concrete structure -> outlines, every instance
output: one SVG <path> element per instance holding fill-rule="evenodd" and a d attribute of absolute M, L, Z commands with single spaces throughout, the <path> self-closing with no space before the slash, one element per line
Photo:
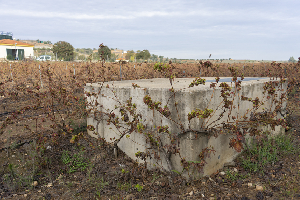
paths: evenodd
<path fill-rule="evenodd" d="M 2 39 L 4 40 L 0 40 L 0 59 L 4 60 L 7 59 L 7 56 L 11 55 L 13 60 L 15 60 L 17 57 L 20 61 L 21 60 L 24 58 L 29 58 L 34 56 L 33 48 L 34 46 L 29 44 L 14 40 L 6 39 Z"/>
<path fill-rule="evenodd" d="M 206 129 L 214 127 L 218 130 L 223 127 L 223 123 L 228 124 L 235 121 L 231 118 L 233 116 L 240 121 L 249 121 L 249 119 L 255 113 L 265 111 L 273 111 L 276 105 L 272 103 L 271 99 L 267 99 L 267 94 L 263 94 L 265 83 L 271 80 L 268 78 L 246 78 L 241 84 L 241 90 L 236 93 L 235 97 L 232 96 L 227 99 L 233 100 L 233 108 L 230 114 L 227 110 L 224 114 L 222 104 L 220 82 L 225 82 L 235 91 L 234 83 L 231 83 L 231 78 L 222 78 L 214 90 L 210 85 L 215 79 L 205 77 L 206 81 L 205 85 L 200 85 L 189 88 L 189 84 L 195 79 L 189 78 L 179 78 L 174 80 L 173 87 L 176 93 L 170 91 L 171 86 L 169 79 L 132 80 L 102 83 L 97 83 L 87 84 L 85 88 L 85 92 L 88 104 L 90 102 L 88 109 L 93 109 L 87 120 L 87 124 L 95 127 L 95 131 L 87 131 L 91 136 L 104 138 L 108 142 L 115 141 L 111 138 L 119 139 L 121 132 L 127 128 L 126 122 L 121 120 L 120 105 L 125 105 L 127 100 L 132 96 L 132 103 L 136 103 L 137 111 L 143 118 L 139 120 L 146 126 L 145 132 L 150 132 L 161 139 L 163 145 L 171 144 L 170 140 L 167 133 L 157 133 L 157 127 L 168 125 L 170 133 L 179 134 L 183 134 L 180 138 L 180 155 L 188 161 L 200 161 L 199 155 L 203 148 L 212 146 L 216 152 L 206 159 L 207 164 L 203 167 L 203 173 L 193 172 L 191 177 L 196 178 L 214 173 L 225 165 L 224 163 L 231 162 L 239 153 L 229 146 L 230 139 L 234 136 L 228 133 L 222 134 L 215 138 L 209 132 L 205 132 Z M 155 166 L 170 170 L 169 166 L 173 169 L 182 172 L 183 168 L 180 163 L 181 159 L 179 154 L 171 155 L 169 165 L 165 153 L 159 152 L 155 149 L 147 149 L 151 146 L 146 142 L 146 138 L 144 134 L 134 132 L 120 140 L 118 147 L 134 160 L 143 161 L 134 157 L 137 152 L 148 152 L 152 155 L 152 159 L 147 159 L 147 167 L 152 168 Z M 152 110 L 144 103 L 143 98 L 148 95 L 155 101 L 160 101 L 162 106 L 167 105 L 171 113 L 171 120 L 163 116 L 158 112 Z M 195 118 L 189 121 L 188 114 L 192 111 L 197 109 L 204 110 L 207 108 L 214 111 L 210 118 L 202 119 Z M 107 125 L 108 114 L 113 112 L 118 117 L 122 128 L 118 129 L 113 124 Z M 241 100 L 242 96 L 254 99 L 257 97 L 265 103 L 258 110 L 253 109 L 253 102 Z M 277 98 L 287 90 L 287 84 L 283 83 L 281 90 L 277 90 L 278 94 Z M 280 115 L 285 113 L 286 102 L 284 102 L 281 114 L 277 114 L 278 119 L 283 117 Z M 153 157 L 155 151 L 160 155 L 161 160 L 158 160 Z M 284 131 L 282 127 L 277 126 L 276 132 Z M 141 87 L 133 88 L 132 83 L 136 84 Z M 187 177 L 188 173 L 184 171 L 183 175 Z M 222 112 L 224 117 L 219 119 Z M 133 120 L 130 116 L 128 120 Z M 174 106 L 177 101 L 177 107 Z M 248 118 L 244 120 L 244 116 Z"/>

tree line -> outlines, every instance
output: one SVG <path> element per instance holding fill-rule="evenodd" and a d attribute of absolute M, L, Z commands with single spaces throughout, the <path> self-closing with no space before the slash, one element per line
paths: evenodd
<path fill-rule="evenodd" d="M 53 45 L 53 49 L 52 50 L 54 54 L 58 60 L 71 61 L 73 61 L 77 56 L 77 59 L 81 60 L 85 60 L 87 59 L 85 55 L 90 55 L 90 59 L 99 60 L 103 58 L 110 61 L 114 61 L 118 59 L 117 55 L 110 52 L 115 49 L 109 47 L 102 44 L 99 47 L 97 53 L 94 52 L 92 48 L 80 49 L 79 48 L 75 49 L 70 43 L 63 41 L 59 41 Z M 125 55 L 125 60 L 128 60 L 132 62 L 137 61 L 146 61 L 150 60 L 156 62 L 162 62 L 164 57 L 153 54 L 150 54 L 149 50 L 143 49 L 145 50 L 137 50 L 136 52 L 133 50 L 128 50 Z"/>

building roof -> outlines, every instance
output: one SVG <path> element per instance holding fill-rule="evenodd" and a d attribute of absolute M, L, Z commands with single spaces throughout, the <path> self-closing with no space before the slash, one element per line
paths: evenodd
<path fill-rule="evenodd" d="M 34 45 L 32 45 L 22 42 L 14 40 L 7 39 L 4 39 L 0 40 L 0 45 L 7 46 L 15 46 L 16 43 L 16 46 L 29 47 L 34 47 Z"/>

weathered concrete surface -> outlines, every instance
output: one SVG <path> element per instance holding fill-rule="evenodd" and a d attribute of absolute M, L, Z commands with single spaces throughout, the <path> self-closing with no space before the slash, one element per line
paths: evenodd
<path fill-rule="evenodd" d="M 235 150 L 229 147 L 229 142 L 233 135 L 227 134 L 223 134 L 218 137 L 208 137 L 207 133 L 203 133 L 203 129 L 213 127 L 220 128 L 223 123 L 234 122 L 232 115 L 241 121 L 245 115 L 249 119 L 251 113 L 255 112 L 269 111 L 273 111 L 276 106 L 271 103 L 271 99 L 267 100 L 267 95 L 263 93 L 263 86 L 271 79 L 265 78 L 254 80 L 243 81 L 241 89 L 234 97 L 228 98 L 234 102 L 234 107 L 230 113 L 226 111 L 221 119 L 217 120 L 223 111 L 222 104 L 220 82 L 225 81 L 231 81 L 227 78 L 222 78 L 215 89 L 209 87 L 214 78 L 205 78 L 207 81 L 205 85 L 200 85 L 188 88 L 189 84 L 195 79 L 191 78 L 185 78 L 175 79 L 173 86 L 175 94 L 169 90 L 171 87 L 169 79 L 130 80 L 113 82 L 86 84 L 85 91 L 87 100 L 90 104 L 89 108 L 96 108 L 87 119 L 87 124 L 95 127 L 96 131 L 88 131 L 91 136 L 96 137 L 101 137 L 110 142 L 112 138 L 118 139 L 123 129 L 117 129 L 112 125 L 107 125 L 107 117 L 104 113 L 114 112 L 117 116 L 121 116 L 119 110 L 114 108 L 125 103 L 132 96 L 132 103 L 136 103 L 138 113 L 142 115 L 142 121 L 146 126 L 146 131 L 152 132 L 161 138 L 163 145 L 170 144 L 170 140 L 167 134 L 161 133 L 157 135 L 156 127 L 168 125 L 171 133 L 179 134 L 183 132 L 182 129 L 198 131 L 196 133 L 189 131 L 180 138 L 180 155 L 188 161 L 199 161 L 199 154 L 204 148 L 212 146 L 216 152 L 206 159 L 207 164 L 203 167 L 203 174 L 195 173 L 192 175 L 195 179 L 199 176 L 208 175 L 214 173 L 219 169 L 223 167 L 224 163 L 232 161 L 238 154 Z M 133 131 L 128 137 L 123 137 L 118 144 L 118 147 L 134 160 L 143 161 L 135 157 L 135 153 L 150 151 L 152 157 L 157 150 L 150 150 L 144 135 Z M 147 105 L 143 102 L 144 95 L 149 95 L 153 101 L 159 101 L 162 103 L 161 108 L 166 104 L 171 112 L 171 120 L 163 116 L 158 112 L 149 109 Z M 204 110 L 206 108 L 215 110 L 210 118 L 199 120 L 197 117 L 188 122 L 188 113 L 196 109 Z M 153 159 L 147 159 L 147 166 L 151 168 L 155 166 L 169 170 L 164 153 L 157 153 L 161 156 L 161 160 Z M 241 96 L 245 96 L 254 99 L 257 97 L 264 101 L 264 105 L 260 107 L 257 111 L 253 110 L 253 103 L 248 101 L 241 101 Z M 174 155 L 172 154 L 170 158 L 172 169 L 181 172 L 183 168 L 180 163 L 180 158 L 179 154 Z M 285 82 L 278 94 L 277 98 L 286 91 L 287 85 Z M 284 115 L 286 103 L 284 101 L 282 112 Z M 234 92 L 234 83 L 228 82 Z M 276 127 L 276 132 L 282 131 L 282 127 Z M 133 88 L 132 83 L 138 84 L 139 88 Z M 126 129 L 126 124 L 120 120 Z M 277 117 L 283 117 L 279 113 Z M 183 175 L 187 176 L 186 171 Z M 175 102 L 178 103 L 176 108 Z M 88 94 L 95 94 L 90 96 Z"/>

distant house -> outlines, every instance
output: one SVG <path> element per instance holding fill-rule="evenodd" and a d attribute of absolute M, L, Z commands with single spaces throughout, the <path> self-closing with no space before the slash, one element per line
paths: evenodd
<path fill-rule="evenodd" d="M 45 49 L 51 49 L 53 48 L 53 44 L 45 43 L 44 41 L 36 40 L 20 40 L 18 41 L 23 42 L 29 44 L 34 45 L 34 48 L 39 49 L 37 48 L 42 49 L 44 48 Z"/>
<path fill-rule="evenodd" d="M 127 52 L 120 49 L 113 49 L 115 50 L 111 50 L 111 54 L 115 54 L 116 55 L 116 59 L 117 61 L 121 60 L 125 60 L 125 55 L 126 57 Z"/>
<path fill-rule="evenodd" d="M 29 58 L 34 56 L 34 52 L 33 49 L 34 45 L 29 44 L 14 40 L 8 39 L 4 39 L 0 40 L 0 58 L 1 60 L 6 59 L 14 60 L 19 59 L 17 60 L 22 60 L 25 58 Z"/>

